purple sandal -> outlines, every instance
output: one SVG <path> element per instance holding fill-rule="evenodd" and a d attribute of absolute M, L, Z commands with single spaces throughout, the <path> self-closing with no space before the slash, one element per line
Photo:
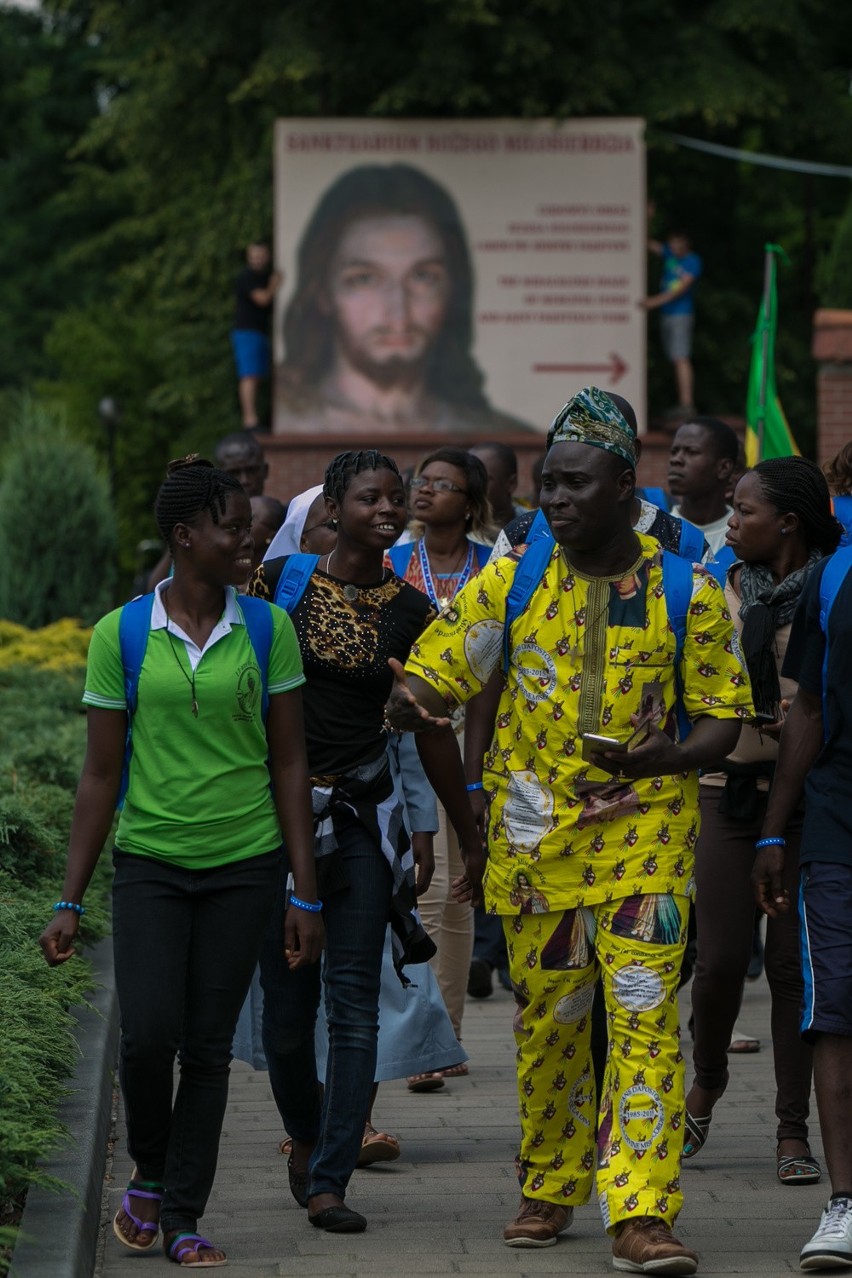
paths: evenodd
<path fill-rule="evenodd" d="M 216 1260 L 198 1260 L 194 1262 L 184 1261 L 183 1257 L 189 1254 L 198 1253 L 201 1249 L 218 1250 L 212 1243 L 197 1234 L 189 1232 L 179 1232 L 166 1246 L 166 1256 L 172 1261 L 184 1267 L 197 1268 L 204 1268 L 221 1267 L 227 1264 L 227 1258 Z"/>
<path fill-rule="evenodd" d="M 139 1252 L 147 1252 L 153 1247 L 159 1237 L 159 1223 L 152 1221 L 145 1222 L 136 1217 L 131 1208 L 131 1198 L 155 1200 L 161 1203 L 164 1195 L 163 1187 L 155 1182 L 134 1182 L 132 1177 L 122 1202 L 121 1209 L 130 1221 L 134 1224 L 141 1235 L 146 1235 L 146 1241 L 130 1240 L 119 1230 L 117 1213 L 113 1220 L 113 1232 L 120 1243 L 128 1249 Z"/>

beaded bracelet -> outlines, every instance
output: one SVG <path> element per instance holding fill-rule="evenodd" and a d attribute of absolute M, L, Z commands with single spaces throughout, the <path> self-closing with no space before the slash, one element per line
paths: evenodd
<path fill-rule="evenodd" d="M 483 790 L 484 786 L 482 780 L 477 782 L 473 782 L 466 785 L 467 792 L 473 792 Z"/>
<path fill-rule="evenodd" d="M 290 905 L 292 905 L 303 910 L 314 913 L 322 911 L 323 903 L 319 901 L 315 903 L 309 903 L 302 900 L 291 893 L 289 900 Z"/>
<path fill-rule="evenodd" d="M 67 901 L 60 901 L 54 904 L 52 908 L 54 912 L 65 910 L 70 910 L 81 916 L 87 911 L 81 904 Z"/>
<path fill-rule="evenodd" d="M 755 849 L 759 849 L 770 846 L 777 846 L 786 847 L 786 839 L 782 837 L 768 837 L 757 840 L 754 845 Z"/>

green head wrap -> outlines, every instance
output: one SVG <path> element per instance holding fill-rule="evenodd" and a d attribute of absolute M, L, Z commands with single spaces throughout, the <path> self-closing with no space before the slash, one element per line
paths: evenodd
<path fill-rule="evenodd" d="M 554 419 L 547 434 L 547 448 L 559 442 L 577 442 L 600 448 L 618 455 L 633 469 L 636 465 L 636 439 L 625 418 L 607 394 L 596 387 L 586 387 L 575 395 L 559 412 Z"/>

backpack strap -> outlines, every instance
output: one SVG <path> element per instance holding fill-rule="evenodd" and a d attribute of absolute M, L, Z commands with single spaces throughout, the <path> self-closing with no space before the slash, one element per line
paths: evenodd
<path fill-rule="evenodd" d="M 731 546 L 723 545 L 713 558 L 707 561 L 703 566 L 718 582 L 723 589 L 726 584 L 728 571 L 736 561 L 736 556 Z"/>
<path fill-rule="evenodd" d="M 407 570 L 414 550 L 415 541 L 393 545 L 387 552 L 394 572 L 397 577 L 404 579 Z"/>
<path fill-rule="evenodd" d="M 129 780 L 129 770 L 132 751 L 132 721 L 137 707 L 139 678 L 149 637 L 154 596 L 153 592 L 135 598 L 123 606 L 119 620 L 119 646 L 124 675 L 125 697 L 127 712 L 127 725 L 124 760 L 117 804 L 118 809 L 123 807 Z"/>
<path fill-rule="evenodd" d="M 832 498 L 832 507 L 834 515 L 843 527 L 844 531 L 841 546 L 849 545 L 852 534 L 852 495 L 840 495 Z"/>
<path fill-rule="evenodd" d="M 636 490 L 636 496 L 661 509 L 668 514 L 671 508 L 671 503 L 668 495 L 661 487 L 644 487 Z"/>
<path fill-rule="evenodd" d="M 489 563 L 493 547 L 479 542 L 474 542 L 474 556 L 476 563 L 477 570 L 480 571 Z"/>
<path fill-rule="evenodd" d="M 692 563 L 679 555 L 663 550 L 662 557 L 663 587 L 669 621 L 675 636 L 675 675 L 677 699 L 677 717 L 679 740 L 684 741 L 692 726 L 685 709 L 683 697 L 683 681 L 681 667 L 687 629 L 687 624 L 693 589 L 693 576 Z"/>
<path fill-rule="evenodd" d="M 553 537 L 548 523 L 540 507 L 535 513 L 535 515 L 526 537 L 526 544 L 529 546 L 534 542 L 542 538 L 548 538 L 553 542 Z"/>
<path fill-rule="evenodd" d="M 320 556 L 298 553 L 287 557 L 283 565 L 275 592 L 273 603 L 288 613 L 292 613 L 302 597 L 319 560 Z"/>
<path fill-rule="evenodd" d="M 252 596 L 238 595 L 238 603 L 241 609 L 248 634 L 261 675 L 262 691 L 261 710 L 264 723 L 266 720 L 269 702 L 268 691 L 268 669 L 273 637 L 273 624 L 271 607 L 267 601 Z"/>
<path fill-rule="evenodd" d="M 547 537 L 541 535 L 532 540 L 518 563 L 512 585 L 506 599 L 503 642 L 503 670 L 506 674 L 509 668 L 511 627 L 524 610 L 541 581 L 554 549 L 555 543 L 547 527 Z"/>
<path fill-rule="evenodd" d="M 834 602 L 852 565 L 852 546 L 845 546 L 836 551 L 828 560 L 822 573 L 820 584 L 819 600 L 820 606 L 819 621 L 825 640 L 822 674 L 822 691 L 824 739 L 828 739 L 827 700 L 829 644 L 829 619 Z"/>
<path fill-rule="evenodd" d="M 681 558 L 688 560 L 692 563 L 700 563 L 704 554 L 704 534 L 698 527 L 680 516 L 681 527 L 678 554 Z"/>

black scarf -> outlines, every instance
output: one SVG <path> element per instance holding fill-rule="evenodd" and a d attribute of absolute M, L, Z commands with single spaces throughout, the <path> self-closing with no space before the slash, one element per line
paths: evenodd
<path fill-rule="evenodd" d="M 776 720 L 779 714 L 780 688 L 775 649 L 775 632 L 791 621 L 809 573 L 822 557 L 821 552 L 815 549 L 811 553 L 807 563 L 776 584 L 768 567 L 763 564 L 743 563 L 740 570 L 739 587 L 741 602 L 739 615 L 743 622 L 741 642 L 751 684 L 755 709 L 758 714 L 769 714 Z"/>

